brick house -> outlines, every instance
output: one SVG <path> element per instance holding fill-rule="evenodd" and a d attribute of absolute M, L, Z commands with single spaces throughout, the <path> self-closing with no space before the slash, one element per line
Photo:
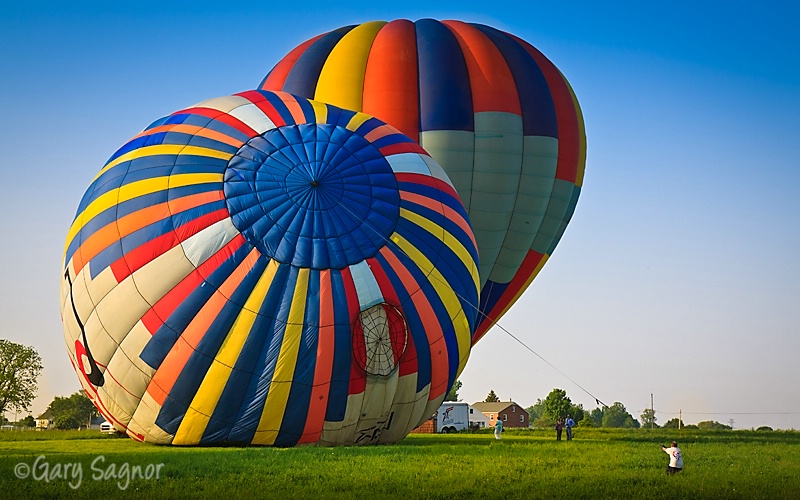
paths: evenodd
<path fill-rule="evenodd" d="M 504 428 L 528 428 L 530 424 L 528 412 L 518 404 L 512 401 L 506 402 L 476 402 L 471 405 L 489 418 L 488 427 L 494 427 L 497 418 L 502 419 Z"/>

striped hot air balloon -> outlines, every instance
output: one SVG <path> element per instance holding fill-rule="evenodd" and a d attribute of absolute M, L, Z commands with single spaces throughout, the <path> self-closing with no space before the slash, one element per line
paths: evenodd
<path fill-rule="evenodd" d="M 583 179 L 586 146 L 582 115 L 574 94 L 561 72 L 534 47 L 513 35 L 484 25 L 426 19 L 413 22 L 407 20 L 377 21 L 338 29 L 303 42 L 276 64 L 259 86 L 263 89 L 282 90 L 376 116 L 393 125 L 420 144 L 445 169 L 467 209 L 479 247 L 481 292 L 479 326 L 472 339 L 475 343 L 518 299 L 551 255 L 575 209 Z"/>
<path fill-rule="evenodd" d="M 471 306 L 479 296 L 476 244 L 465 211 L 446 174 L 419 145 L 390 125 L 365 114 L 279 92 L 252 91 L 206 101 L 158 120 L 118 150 L 95 177 L 81 201 L 66 240 L 61 283 L 61 307 L 68 353 L 85 390 L 104 417 L 136 440 L 184 445 L 229 443 L 289 446 L 299 443 L 360 444 L 398 441 L 435 411 L 467 360 L 478 313 Z"/>

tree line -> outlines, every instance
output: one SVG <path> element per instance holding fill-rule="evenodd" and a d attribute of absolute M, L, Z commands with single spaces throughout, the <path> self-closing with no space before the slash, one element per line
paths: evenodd
<path fill-rule="evenodd" d="M 642 410 L 639 419 L 635 418 L 621 402 L 616 402 L 609 406 L 601 405 L 591 410 L 585 409 L 582 404 L 573 404 L 566 391 L 556 387 L 543 399 L 537 399 L 536 403 L 524 409 L 529 413 L 529 420 L 535 428 L 553 428 L 557 420 L 571 416 L 578 426 L 584 427 L 607 428 L 648 428 L 720 430 L 731 430 L 733 427 L 712 420 L 687 425 L 677 418 L 673 418 L 659 425 L 654 411 L 649 408 Z M 457 379 L 444 401 L 458 401 L 458 392 L 463 385 Z M 494 390 L 490 390 L 484 402 L 501 402 Z M 767 430 L 766 427 L 758 430 Z"/>

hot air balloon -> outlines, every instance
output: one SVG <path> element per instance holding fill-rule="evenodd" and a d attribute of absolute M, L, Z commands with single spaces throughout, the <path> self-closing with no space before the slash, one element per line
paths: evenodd
<path fill-rule="evenodd" d="M 557 68 L 534 47 L 514 35 L 481 24 L 425 19 L 413 22 L 407 20 L 377 21 L 337 29 L 306 41 L 288 53 L 266 76 L 258 88 L 284 91 L 327 102 L 348 109 L 366 112 L 391 124 L 420 144 L 445 169 L 468 211 L 479 248 L 481 291 L 479 325 L 473 337 L 473 344 L 513 305 L 548 260 L 573 214 L 582 185 L 586 150 L 582 114 L 572 89 Z"/>
<path fill-rule="evenodd" d="M 140 441 L 180 445 L 246 444 L 288 446 L 303 443 L 329 445 L 397 442 L 434 412 L 466 363 L 477 318 L 478 282 L 477 249 L 465 210 L 446 174 L 417 143 L 375 117 L 279 92 L 251 91 L 212 99 L 157 120 L 114 153 L 86 190 L 66 239 L 61 282 L 61 309 L 68 354 L 85 390 L 103 415 L 119 430 Z"/>

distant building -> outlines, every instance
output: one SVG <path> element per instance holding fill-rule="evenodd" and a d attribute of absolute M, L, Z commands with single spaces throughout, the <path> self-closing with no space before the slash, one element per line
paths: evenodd
<path fill-rule="evenodd" d="M 53 417 L 51 412 L 49 408 L 45 412 L 35 419 L 35 430 L 41 430 L 52 429 L 54 426 Z"/>
<path fill-rule="evenodd" d="M 91 431 L 92 430 L 102 430 L 101 425 L 107 420 L 103 417 L 101 416 L 97 416 L 92 418 L 90 426 Z"/>
<path fill-rule="evenodd" d="M 469 405 L 469 426 L 472 428 L 484 428 L 489 426 L 489 420 L 488 416 L 483 413 L 478 409 L 473 406 L 475 405 Z"/>
<path fill-rule="evenodd" d="M 493 427 L 498 418 L 502 420 L 504 428 L 528 428 L 530 425 L 528 412 L 518 404 L 512 401 L 506 402 L 477 402 L 472 404 L 473 407 L 485 415 L 488 419 L 487 427 Z"/>

